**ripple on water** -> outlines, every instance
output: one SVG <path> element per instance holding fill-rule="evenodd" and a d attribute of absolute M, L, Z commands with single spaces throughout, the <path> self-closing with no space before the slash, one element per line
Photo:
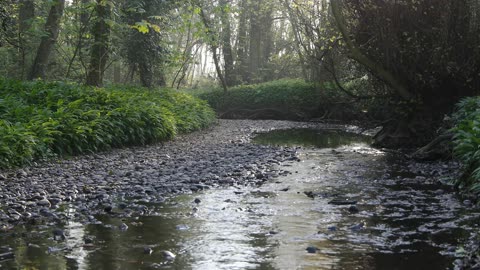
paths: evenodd
<path fill-rule="evenodd" d="M 62 227 L 68 237 L 66 242 L 52 241 L 48 227 L 37 233 L 32 232 L 29 227 L 19 228 L 13 233 L 0 233 L 0 243 L 15 243 L 16 259 L 0 263 L 4 269 L 14 269 L 24 266 L 40 268 L 99 269 L 349 269 L 444 269 L 450 267 L 455 258 L 454 246 L 466 240 L 480 220 L 480 212 L 474 208 L 465 208 L 448 186 L 439 183 L 440 172 L 443 164 L 416 165 L 397 156 L 369 147 L 367 138 L 338 131 L 301 130 L 275 132 L 256 139 L 257 143 L 296 145 L 308 146 L 299 151 L 302 162 L 293 161 L 278 169 L 285 168 L 292 173 L 279 176 L 275 181 L 267 181 L 261 186 L 246 186 L 239 184 L 226 188 L 205 190 L 193 195 L 184 195 L 163 199 L 159 203 L 148 205 L 149 215 L 138 217 L 123 217 L 114 207 L 113 212 L 95 216 L 102 224 L 83 225 L 71 222 Z M 346 198 L 357 201 L 358 212 L 348 211 L 348 206 L 327 204 L 333 200 Z M 59 254 L 45 254 L 49 247 L 66 249 Z M 166 260 L 161 251 L 168 251 L 176 255 L 173 260 Z M 122 231 L 117 226 L 123 223 L 128 224 L 128 230 Z M 30 246 L 18 235 L 29 234 L 28 241 Z M 306 252 L 308 247 L 316 248 L 314 253 Z M 145 246 L 152 250 L 145 254 Z"/>

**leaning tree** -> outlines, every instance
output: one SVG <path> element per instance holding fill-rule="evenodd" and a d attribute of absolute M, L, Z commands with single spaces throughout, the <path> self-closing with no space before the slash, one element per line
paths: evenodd
<path fill-rule="evenodd" d="M 396 1 L 378 0 L 338 0 L 330 2 L 333 16 L 348 56 L 363 66 L 377 79 L 385 84 L 391 89 L 392 97 L 384 102 L 391 102 L 395 111 L 394 117 L 385 123 L 383 129 L 376 137 L 377 144 L 384 146 L 396 146 L 408 144 L 420 144 L 432 139 L 445 114 L 451 112 L 454 105 L 461 97 L 477 94 L 480 84 L 480 28 L 478 22 L 478 5 L 476 1 L 462 0 L 437 0 L 434 5 L 430 0 L 400 0 Z"/>

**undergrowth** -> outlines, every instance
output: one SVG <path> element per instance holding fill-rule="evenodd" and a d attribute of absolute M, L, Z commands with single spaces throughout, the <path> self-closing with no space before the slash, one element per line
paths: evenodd
<path fill-rule="evenodd" d="M 471 98 L 466 98 L 457 104 L 457 110 L 453 117 L 455 124 L 454 128 L 452 130 L 454 133 L 454 155 L 461 160 L 464 165 L 464 172 L 463 176 L 456 180 L 456 185 L 462 189 L 465 190 L 480 194 L 480 97 L 469 97 Z"/>
<path fill-rule="evenodd" d="M 356 113 L 360 111 L 353 102 L 334 87 L 330 85 L 321 85 L 293 79 L 289 80 L 285 79 L 270 82 L 252 85 L 243 85 L 230 88 L 225 94 L 222 89 L 206 90 L 196 90 L 191 93 L 202 99 L 206 100 L 217 112 L 221 116 L 227 118 L 263 118 L 274 115 L 276 119 L 308 119 L 314 117 L 324 116 L 328 118 L 354 118 Z"/>
<path fill-rule="evenodd" d="M 208 126 L 215 118 L 214 112 L 205 102 L 186 94 L 164 89 L 160 90 L 149 90 L 140 88 L 124 87 L 94 88 L 59 82 L 22 82 L 0 78 L 0 169 L 26 165 L 35 160 L 47 158 L 58 155 L 73 155 L 95 152 L 123 146 L 138 145 L 167 140 L 179 133 L 189 132 Z"/>

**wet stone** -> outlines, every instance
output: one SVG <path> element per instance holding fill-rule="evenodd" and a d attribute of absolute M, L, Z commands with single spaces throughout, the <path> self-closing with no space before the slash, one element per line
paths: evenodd
<path fill-rule="evenodd" d="M 328 202 L 329 204 L 336 205 L 353 205 L 357 203 L 357 201 L 356 200 L 352 200 L 347 198 L 345 199 L 337 198 Z"/>
<path fill-rule="evenodd" d="M 295 181 L 303 181 L 302 176 L 305 172 L 293 167 L 304 164 L 290 161 L 300 161 L 295 148 L 255 145 L 248 143 L 252 131 L 266 131 L 270 129 L 295 127 L 299 125 L 311 125 L 302 123 L 265 121 L 231 121 L 219 120 L 219 125 L 211 131 L 202 131 L 195 134 L 182 135 L 173 141 L 164 144 L 112 150 L 103 154 L 80 156 L 35 166 L 28 170 L 28 178 L 8 173 L 8 181 L 0 181 L 0 204 L 6 213 L 0 212 L 0 220 L 4 225 L 21 227 L 31 219 L 37 224 L 33 231 L 45 231 L 45 237 L 51 238 L 50 228 L 63 225 L 67 219 L 86 224 L 98 222 L 92 215 L 99 215 L 104 222 L 114 224 L 98 225 L 100 230 L 109 229 L 114 235 L 128 229 L 127 223 L 134 227 L 127 233 L 122 234 L 122 238 L 134 237 L 133 244 L 148 234 L 134 226 L 146 220 L 137 220 L 142 214 L 154 219 L 165 214 L 162 210 L 167 204 L 158 205 L 175 192 L 179 194 L 189 193 L 212 187 L 234 185 L 258 188 L 268 179 L 286 173 L 278 163 L 286 160 L 292 167 L 292 171 L 300 173 Z M 399 243 L 407 238 L 415 237 L 419 226 L 416 222 L 425 212 L 435 220 L 443 219 L 449 213 L 437 212 L 439 203 L 426 200 L 423 196 L 405 188 L 408 184 L 417 182 L 429 184 L 430 178 L 424 179 L 409 174 L 405 182 L 403 176 L 396 182 L 396 172 L 379 171 L 377 176 L 378 182 L 358 181 L 364 170 L 373 170 L 368 173 L 377 174 L 374 169 L 349 162 L 348 151 L 341 149 L 326 157 L 333 159 L 307 167 L 321 174 L 335 174 L 335 165 L 350 167 L 349 171 L 325 190 L 309 186 L 305 195 L 316 200 L 296 196 L 315 206 L 314 211 L 327 211 L 345 220 L 318 221 L 317 227 L 320 232 L 312 237 L 320 239 L 329 238 L 342 240 L 351 237 L 360 237 L 365 240 L 389 237 L 388 244 L 394 245 L 397 238 Z M 231 188 L 228 193 L 239 202 L 231 201 L 221 214 L 228 214 L 230 210 L 248 218 L 240 220 L 247 223 L 250 218 L 261 217 L 254 222 L 269 218 L 275 211 L 267 212 L 259 206 L 274 196 L 261 193 L 251 196 L 250 189 L 238 188 L 242 196 L 232 196 Z M 362 211 L 360 215 L 350 216 L 347 210 L 356 205 L 350 201 L 343 208 L 325 204 L 329 199 L 351 193 L 347 190 L 342 190 L 342 185 L 348 182 L 349 188 L 358 186 L 362 191 L 353 193 L 362 195 Z M 191 195 L 184 205 L 179 205 L 174 211 L 182 212 L 182 207 L 187 209 L 177 222 L 189 222 L 185 218 L 195 216 L 190 212 L 197 212 L 200 202 L 204 207 L 198 216 L 209 210 L 211 202 L 200 195 Z M 381 176 L 387 175 L 402 198 L 384 194 L 377 199 L 368 198 L 373 188 L 383 187 Z M 371 214 L 382 221 L 390 219 L 406 219 L 398 222 L 412 223 L 413 233 L 371 223 L 367 220 Z M 169 223 L 169 230 L 186 238 L 195 233 L 193 229 L 187 232 L 176 232 L 175 223 Z M 174 239 L 165 242 L 157 241 L 170 246 L 158 248 L 184 248 Z M 269 191 L 287 190 L 288 183 L 282 180 L 283 184 L 274 186 Z M 58 247 L 51 247 L 51 253 L 60 252 L 66 243 L 57 243 Z M 354 231 L 364 229 L 363 220 L 373 227 L 360 234 Z M 420 171 L 426 174 L 428 170 L 417 166 L 403 172 Z M 133 254 L 141 254 L 144 244 L 135 245 Z M 110 243 L 102 243 L 99 237 L 97 249 L 109 248 Z M 261 237 L 275 234 L 274 230 L 266 235 L 265 230 L 270 224 L 260 230 Z M 452 200 L 453 209 L 462 207 L 462 202 Z M 433 195 L 438 186 L 431 186 L 426 193 Z M 282 229 L 282 233 L 271 238 L 281 238 L 289 232 Z M 176 258 L 172 252 L 168 256 L 160 252 L 159 257 Z M 141 202 L 147 204 L 149 208 L 141 208 L 135 204 Z M 255 204 L 245 205 L 244 200 L 250 200 L 252 196 Z M 113 205 L 118 206 L 118 210 L 109 215 L 101 215 L 113 211 Z M 278 193 L 278 198 L 297 194 Z M 37 202 L 47 200 L 52 204 L 38 205 Z M 11 203 L 22 204 L 27 208 L 7 205 Z M 84 238 L 85 244 L 92 244 L 93 239 Z M 448 192 L 444 192 L 441 197 L 450 200 Z M 222 204 L 228 198 L 219 198 L 218 205 Z M 158 268 L 165 268 L 164 262 L 158 262 Z M 310 245 L 308 238 L 300 247 Z M 319 250 L 312 245 L 313 254 Z M 303 191 L 294 184 L 300 195 Z M 338 233 L 326 233 L 325 228 L 330 232 L 337 231 L 338 225 Z M 56 198 L 69 203 L 61 204 Z M 374 155 L 368 155 L 368 159 L 375 159 Z M 53 209 L 54 205 L 60 205 L 60 209 Z M 9 214 L 8 207 L 16 211 Z M 432 237 L 432 242 L 442 237 Z M 61 211 L 68 212 L 68 219 Z M 151 227 L 145 223 L 145 231 Z M 398 204 L 400 199 L 408 202 Z M 148 239 L 148 244 L 153 243 L 153 239 Z M 341 251 L 334 256 L 343 256 Z M 309 162 L 309 157 L 301 159 Z M 235 144 L 228 144 L 231 139 Z M 228 229 L 236 227 L 227 225 Z M 341 195 L 333 195 L 334 191 Z M 244 250 L 234 250 L 240 253 Z"/>
<path fill-rule="evenodd" d="M 63 230 L 59 229 L 54 229 L 52 233 L 53 233 L 53 239 L 56 241 L 62 241 L 66 240 L 66 236 Z"/>
<path fill-rule="evenodd" d="M 327 227 L 328 232 L 329 231 L 333 231 L 332 232 L 337 230 L 337 227 L 335 226 L 331 226 Z"/>
<path fill-rule="evenodd" d="M 122 231 L 127 231 L 129 227 L 128 226 L 127 224 L 123 223 L 117 227 Z"/>
<path fill-rule="evenodd" d="M 359 211 L 359 208 L 355 205 L 351 205 L 348 209 L 349 212 L 353 214 L 356 213 L 360 212 Z"/>
<path fill-rule="evenodd" d="M 153 253 L 153 249 L 150 247 L 144 247 L 143 252 L 144 254 L 151 255 Z"/>
<path fill-rule="evenodd" d="M 169 251 L 162 251 L 162 256 L 163 254 L 164 259 L 171 261 L 173 261 L 176 257 L 176 256 L 173 252 Z"/>

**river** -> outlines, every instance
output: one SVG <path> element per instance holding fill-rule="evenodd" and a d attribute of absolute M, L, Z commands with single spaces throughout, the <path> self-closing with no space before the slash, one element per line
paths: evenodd
<path fill-rule="evenodd" d="M 0 233 L 0 254 L 14 253 L 15 258 L 0 262 L 0 269 L 245 269 L 408 269 L 451 269 L 456 259 L 462 256 L 462 245 L 478 227 L 480 211 L 459 198 L 445 182 L 455 175 L 455 164 L 438 162 L 421 164 L 410 161 L 399 154 L 385 152 L 371 147 L 367 137 L 335 130 L 325 131 L 299 129 L 263 134 L 254 139 L 253 143 L 297 147 L 299 159 L 280 164 L 269 165 L 284 172 L 280 176 L 261 185 L 238 185 L 209 189 L 199 192 L 168 197 L 163 203 L 146 204 L 151 211 L 146 215 L 122 219 L 119 209 L 107 214 L 97 215 L 95 224 L 84 224 L 74 221 L 68 222 L 63 228 L 66 240 L 53 239 L 50 226 L 20 226 L 11 231 Z M 70 215 L 74 215 L 74 209 L 64 209 Z"/>

